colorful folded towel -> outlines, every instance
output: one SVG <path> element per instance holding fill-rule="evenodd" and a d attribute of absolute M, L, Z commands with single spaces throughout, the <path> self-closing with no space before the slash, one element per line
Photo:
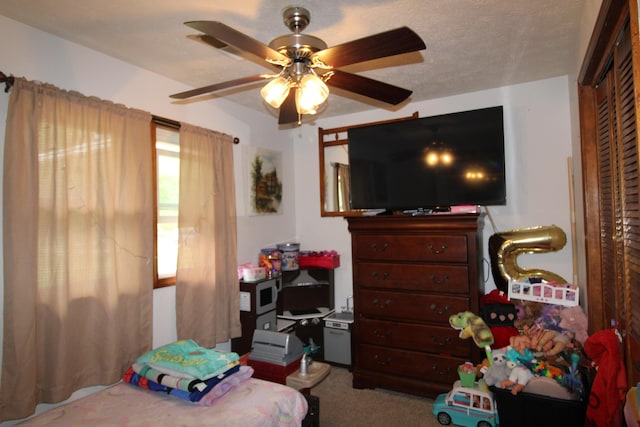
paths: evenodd
<path fill-rule="evenodd" d="M 225 372 L 239 363 L 239 357 L 237 353 L 231 352 L 224 352 L 213 349 L 208 349 L 200 346 L 193 340 L 182 340 L 159 347 L 148 352 L 138 358 L 137 363 L 145 364 L 159 371 L 180 378 L 195 379 L 205 380 Z"/>
<path fill-rule="evenodd" d="M 133 367 L 128 369 L 123 376 L 124 381 L 136 386 L 150 390 L 155 391 L 163 392 L 182 399 L 193 402 L 198 402 L 218 384 L 224 379 L 232 376 L 238 372 L 240 368 L 239 364 L 224 373 L 208 379 L 204 381 L 205 387 L 201 390 L 187 391 L 165 386 L 154 381 L 148 379 L 135 372 Z"/>

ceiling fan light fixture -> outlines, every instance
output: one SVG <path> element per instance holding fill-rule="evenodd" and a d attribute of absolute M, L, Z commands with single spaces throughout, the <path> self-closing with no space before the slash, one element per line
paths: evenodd
<path fill-rule="evenodd" d="M 278 76 L 280 77 L 275 78 L 268 83 L 262 88 L 260 93 L 264 100 L 266 102 L 270 105 L 276 109 L 280 107 L 287 97 L 289 93 L 290 89 L 290 85 L 289 80 L 282 76 Z"/>
<path fill-rule="evenodd" d="M 312 72 L 303 76 L 300 81 L 296 93 L 296 106 L 298 114 L 316 114 L 319 106 L 325 102 L 329 94 L 329 87 L 317 76 Z"/>
<path fill-rule="evenodd" d="M 329 90 L 326 84 L 392 105 L 397 105 L 410 97 L 412 91 L 338 69 L 351 65 L 427 49 L 419 35 L 407 27 L 400 27 L 330 47 L 321 39 L 302 32 L 310 22 L 310 13 L 306 8 L 297 6 L 286 6 L 282 12 L 284 23 L 290 33 L 275 38 L 267 45 L 221 22 L 215 21 L 188 21 L 184 24 L 204 34 L 191 37 L 219 49 L 234 49 L 264 60 L 269 68 L 277 67 L 281 72 L 277 75 L 253 75 L 182 92 L 170 96 L 176 99 L 185 99 L 216 91 L 259 81 L 266 82 L 260 92 L 263 100 L 275 109 L 279 109 L 278 124 L 301 123 L 301 115 L 306 114 L 316 114 L 326 107 Z M 264 79 L 274 79 L 268 82 Z"/>

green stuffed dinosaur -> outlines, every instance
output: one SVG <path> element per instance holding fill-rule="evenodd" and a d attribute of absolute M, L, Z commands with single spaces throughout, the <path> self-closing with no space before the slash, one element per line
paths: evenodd
<path fill-rule="evenodd" d="M 449 317 L 449 324 L 455 329 L 460 331 L 459 337 L 462 339 L 466 339 L 472 337 L 474 341 L 479 348 L 486 348 L 491 346 L 494 341 L 490 328 L 487 326 L 482 318 L 469 311 L 464 311 Z"/>

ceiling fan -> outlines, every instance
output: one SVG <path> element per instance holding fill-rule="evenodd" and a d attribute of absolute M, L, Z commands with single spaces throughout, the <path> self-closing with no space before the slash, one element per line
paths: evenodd
<path fill-rule="evenodd" d="M 264 61 L 263 65 L 273 68 L 277 73 L 248 76 L 171 95 L 174 99 L 184 99 L 262 80 L 271 79 L 260 92 L 264 100 L 275 108 L 279 108 L 279 124 L 300 123 L 303 114 L 315 114 L 329 95 L 329 86 L 352 92 L 396 106 L 409 97 L 412 91 L 366 77 L 340 70 L 338 68 L 362 62 L 425 49 L 425 44 L 417 34 L 407 27 L 401 27 L 331 47 L 317 37 L 301 33 L 311 21 L 308 9 L 292 5 L 283 10 L 284 23 L 292 33 L 277 37 L 266 45 L 220 22 L 214 21 L 189 21 L 184 24 L 205 34 L 193 37 L 219 49 L 229 47 L 252 54 Z"/>

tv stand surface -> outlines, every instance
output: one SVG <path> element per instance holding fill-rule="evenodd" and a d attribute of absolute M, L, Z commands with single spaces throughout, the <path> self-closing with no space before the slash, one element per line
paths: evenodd
<path fill-rule="evenodd" d="M 451 207 L 435 207 L 433 208 L 422 208 L 410 210 L 405 210 L 401 212 L 405 215 L 418 216 L 434 214 L 435 213 L 447 213 L 451 212 Z"/>

